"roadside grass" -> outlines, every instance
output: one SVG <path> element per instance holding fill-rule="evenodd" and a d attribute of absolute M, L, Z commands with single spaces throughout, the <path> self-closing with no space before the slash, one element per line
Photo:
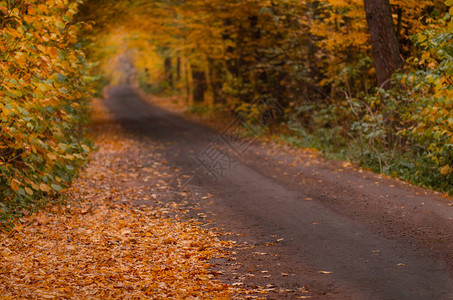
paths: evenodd
<path fill-rule="evenodd" d="M 343 138 L 336 133 L 334 129 L 319 129 L 310 134 L 302 128 L 298 130 L 289 130 L 285 133 L 273 135 L 271 138 L 277 142 L 282 142 L 295 147 L 304 148 L 314 148 L 318 150 L 324 158 L 331 159 L 348 161 L 358 166 L 402 180 L 418 186 L 424 187 L 453 195 L 453 187 L 445 176 L 439 173 L 437 168 L 433 165 L 432 161 L 420 152 L 406 151 L 403 149 L 395 149 L 391 151 L 378 147 L 364 147 L 358 138 Z"/>

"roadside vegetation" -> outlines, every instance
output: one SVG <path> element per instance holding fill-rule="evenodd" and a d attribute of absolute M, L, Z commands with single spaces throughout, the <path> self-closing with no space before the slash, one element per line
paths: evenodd
<path fill-rule="evenodd" d="M 0 110 L 1 124 L 0 157 L 0 222 L 6 226 L 13 219 L 43 206 L 51 199 L 56 199 L 56 194 L 66 187 L 76 173 L 76 169 L 83 163 L 90 148 L 88 142 L 83 138 L 89 104 L 92 78 L 87 75 L 90 68 L 78 39 L 78 34 L 85 24 L 73 22 L 80 1 L 32 1 L 0 1 Z"/>

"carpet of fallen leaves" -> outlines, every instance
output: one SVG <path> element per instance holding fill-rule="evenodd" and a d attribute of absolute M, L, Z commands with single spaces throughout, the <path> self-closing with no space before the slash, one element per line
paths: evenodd
<path fill-rule="evenodd" d="M 188 221 L 177 216 L 185 213 L 178 203 L 160 199 L 161 191 L 165 190 L 165 176 L 169 171 L 160 155 L 147 150 L 145 164 L 139 147 L 159 147 L 150 143 L 141 146 L 139 140 L 122 133 L 120 128 L 112 122 L 100 104 L 95 102 L 95 139 L 99 149 L 92 157 L 90 163 L 67 192 L 67 200 L 64 204 L 24 217 L 11 232 L 0 234 L 0 299 L 31 298 L 37 299 L 56 298 L 97 299 L 120 298 L 128 299 L 159 298 L 229 298 L 238 295 L 239 289 L 221 283 L 215 279 L 215 272 L 210 270 L 209 259 L 225 255 L 225 249 L 232 245 L 220 240 L 215 232 L 202 228 L 194 221 Z"/>

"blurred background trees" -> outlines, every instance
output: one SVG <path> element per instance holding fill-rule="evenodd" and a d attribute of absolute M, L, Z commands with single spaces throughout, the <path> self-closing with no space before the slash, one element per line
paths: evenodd
<path fill-rule="evenodd" d="M 294 144 L 321 149 L 361 163 L 373 169 L 427 185 L 452 190 L 453 177 L 452 56 L 452 1 L 434 0 L 308 0 L 304 1 L 286 0 L 271 1 L 245 0 L 222 1 L 218 0 L 116 1 L 91 0 L 83 4 L 79 20 L 97 22 L 88 35 L 92 42 L 90 56 L 101 59 L 109 81 L 114 82 L 114 61 L 118 52 L 127 53 L 136 68 L 139 85 L 150 93 L 175 93 L 184 98 L 188 107 L 199 107 L 234 114 L 245 111 L 251 114 L 260 110 L 253 107 L 255 98 L 263 95 L 276 101 L 285 109 L 285 115 L 279 119 L 273 131 L 275 138 Z"/>

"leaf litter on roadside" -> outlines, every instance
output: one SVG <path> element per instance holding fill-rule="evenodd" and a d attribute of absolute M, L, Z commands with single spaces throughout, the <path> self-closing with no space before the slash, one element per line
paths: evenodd
<path fill-rule="evenodd" d="M 215 281 L 216 273 L 210 270 L 209 259 L 225 256 L 227 248 L 232 247 L 232 243 L 221 241 L 215 232 L 200 228 L 196 221 L 184 221 L 177 215 L 185 212 L 178 203 L 159 200 L 159 193 L 154 192 L 164 190 L 167 169 L 163 167 L 164 161 L 158 154 L 146 154 L 147 167 L 141 166 L 140 153 L 131 153 L 139 148 L 138 141 L 121 135 L 120 129 L 108 121 L 109 117 L 106 112 L 99 109 L 95 104 L 95 119 L 101 127 L 95 130 L 99 151 L 93 154 L 91 163 L 68 191 L 66 204 L 24 217 L 11 232 L 0 234 L 0 298 L 28 298 L 32 299 L 59 298 L 97 299 L 118 298 L 140 299 L 145 298 L 229 298 L 249 292 Z"/>

